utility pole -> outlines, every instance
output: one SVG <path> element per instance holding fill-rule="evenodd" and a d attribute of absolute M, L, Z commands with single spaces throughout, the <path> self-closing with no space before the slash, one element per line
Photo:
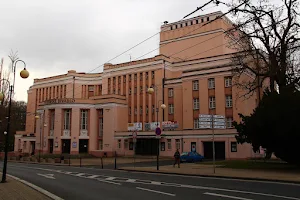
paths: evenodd
<path fill-rule="evenodd" d="M 212 113 L 211 117 L 212 129 L 213 139 L 212 137 L 213 142 L 212 140 L 213 152 L 213 171 L 215 175 L 215 141 L 214 126 L 214 116 Z"/>

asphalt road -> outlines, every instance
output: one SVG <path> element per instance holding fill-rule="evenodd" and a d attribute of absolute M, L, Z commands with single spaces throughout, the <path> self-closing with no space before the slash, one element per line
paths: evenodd
<path fill-rule="evenodd" d="M 283 200 L 287 199 L 300 200 L 300 185 L 294 184 L 239 180 L 215 178 L 194 177 L 186 176 L 145 173 L 120 171 L 105 169 L 71 167 L 65 166 L 54 166 L 33 164 L 15 163 L 8 163 L 8 174 L 15 176 L 38 186 L 66 200 L 75 200 L 79 199 L 90 200 L 98 199 L 109 200 L 177 200 L 182 199 L 186 200 L 193 199 L 216 200 L 228 200 L 232 199 L 243 200 Z"/>

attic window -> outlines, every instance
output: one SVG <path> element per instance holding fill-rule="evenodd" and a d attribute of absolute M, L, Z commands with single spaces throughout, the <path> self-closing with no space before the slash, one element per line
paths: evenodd
<path fill-rule="evenodd" d="M 185 26 L 188 26 L 188 23 L 186 21 Z"/>
<path fill-rule="evenodd" d="M 197 25 L 199 22 L 197 18 L 196 23 Z"/>
<path fill-rule="evenodd" d="M 202 24 L 204 21 L 203 17 L 201 20 Z"/>
<path fill-rule="evenodd" d="M 209 21 L 209 17 L 207 17 L 207 21 Z"/>

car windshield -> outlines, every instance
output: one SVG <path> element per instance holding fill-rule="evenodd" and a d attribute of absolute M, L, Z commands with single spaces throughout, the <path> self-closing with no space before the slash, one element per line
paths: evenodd
<path fill-rule="evenodd" d="M 188 155 L 188 152 L 184 152 L 180 155 L 185 156 L 183 155 Z"/>

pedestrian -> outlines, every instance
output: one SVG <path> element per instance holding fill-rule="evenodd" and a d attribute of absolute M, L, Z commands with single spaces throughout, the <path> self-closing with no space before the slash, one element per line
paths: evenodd
<path fill-rule="evenodd" d="M 175 161 L 173 166 L 174 168 L 176 164 L 178 164 L 178 168 L 180 168 L 180 154 L 178 149 L 177 149 L 174 155 L 174 157 Z"/>

